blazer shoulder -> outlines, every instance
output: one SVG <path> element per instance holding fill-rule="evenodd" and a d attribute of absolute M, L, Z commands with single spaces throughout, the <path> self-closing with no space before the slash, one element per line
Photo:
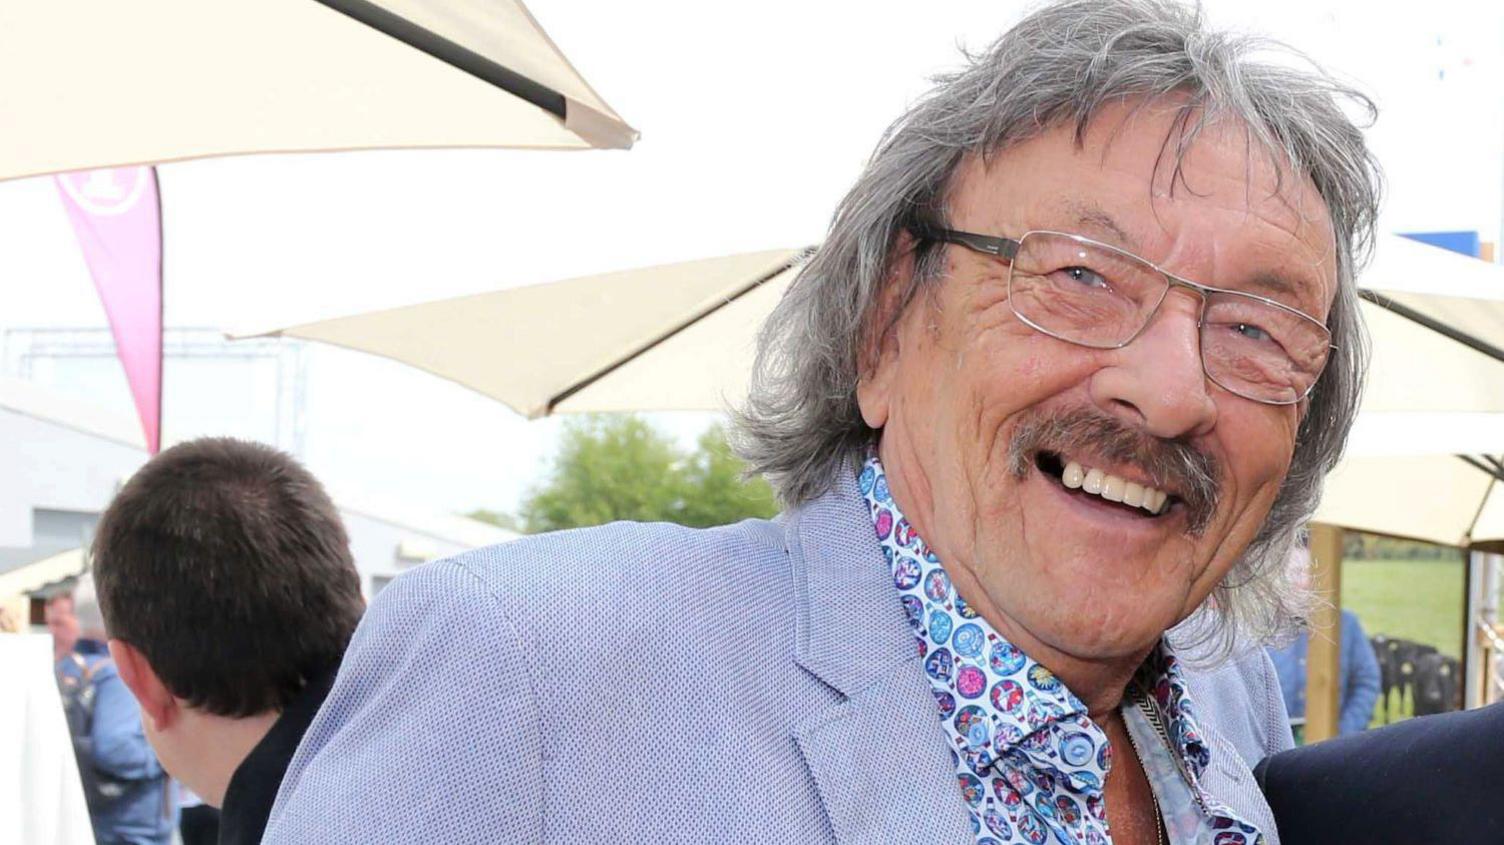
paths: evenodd
<path fill-rule="evenodd" d="M 1265 757 L 1294 746 L 1274 667 L 1263 647 L 1244 649 L 1216 665 L 1207 666 L 1193 659 L 1187 666 L 1187 675 L 1193 699 L 1204 726 L 1216 731 L 1234 748 L 1247 766 L 1252 767 Z"/>
<path fill-rule="evenodd" d="M 665 523 L 616 522 L 601 526 L 535 535 L 472 551 L 428 565 L 457 567 L 476 576 L 477 586 L 488 590 L 509 605 L 537 606 L 563 602 L 572 604 L 616 601 L 629 594 L 656 589 L 668 580 L 704 582 L 748 572 L 775 573 L 786 552 L 783 529 L 777 521 L 751 519 L 736 524 L 700 529 Z"/>
<path fill-rule="evenodd" d="M 324 841 L 336 830 L 342 841 L 385 842 L 431 841 L 437 829 L 456 841 L 539 841 L 544 822 L 544 727 L 531 651 L 497 593 L 452 559 L 423 566 L 393 581 L 376 597 L 356 631 L 327 698 L 306 731 L 284 775 L 264 839 L 270 843 Z M 472 808 L 467 814 L 452 814 L 453 804 Z"/>

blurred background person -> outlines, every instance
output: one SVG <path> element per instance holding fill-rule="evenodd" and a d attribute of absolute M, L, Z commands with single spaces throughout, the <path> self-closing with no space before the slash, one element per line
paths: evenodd
<path fill-rule="evenodd" d="M 265 445 L 228 438 L 205 438 L 176 445 L 151 460 L 128 481 L 103 514 L 93 543 L 93 565 L 110 633 L 109 649 L 144 712 L 148 735 L 167 769 L 206 804 L 219 809 L 219 843 L 258 843 L 290 758 L 327 694 L 364 607 L 347 533 L 330 498 L 316 479 L 288 455 Z M 196 832 L 202 811 L 193 811 L 186 837 Z"/>
<path fill-rule="evenodd" d="M 167 845 L 177 818 L 172 786 L 145 736 L 140 708 L 121 679 L 118 667 L 105 649 L 105 630 L 91 576 L 82 575 L 71 595 L 54 597 L 46 606 L 46 618 L 55 638 L 73 636 L 75 641 L 56 663 L 57 678 L 85 796 L 98 845 Z"/>
<path fill-rule="evenodd" d="M 1351 610 L 1341 610 L 1339 714 L 1339 736 L 1365 730 L 1371 720 L 1381 687 L 1381 673 L 1377 658 L 1358 617 Z M 1281 648 L 1269 648 L 1269 654 L 1275 666 L 1286 707 L 1297 742 L 1302 742 L 1306 699 L 1307 660 L 1309 630 L 1303 627 L 1293 641 Z M 1308 583 L 1311 562 L 1309 550 L 1298 546 L 1292 553 L 1291 572 Z"/>
<path fill-rule="evenodd" d="M 74 601 L 72 591 L 67 591 L 52 596 L 44 603 L 44 622 L 53 639 L 54 660 L 60 662 L 72 654 L 79 639 L 78 625 L 74 612 Z"/>

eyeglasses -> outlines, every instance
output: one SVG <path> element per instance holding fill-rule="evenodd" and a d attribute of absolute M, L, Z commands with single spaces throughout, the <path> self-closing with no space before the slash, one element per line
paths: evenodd
<path fill-rule="evenodd" d="M 1202 285 L 1167 273 L 1150 262 L 1115 247 L 1076 235 L 1047 231 L 1029 231 L 1017 240 L 939 228 L 914 228 L 911 233 L 921 239 L 958 245 L 1009 262 L 1008 289 L 1009 305 L 1020 321 L 1051 337 L 1090 348 L 1115 349 L 1127 346 L 1143 332 L 1173 286 L 1193 291 L 1202 300 L 1198 320 L 1202 366 L 1207 377 L 1226 390 L 1253 401 L 1275 405 L 1297 404 L 1311 393 L 1333 348 L 1330 331 L 1317 319 L 1274 300 L 1252 294 Z"/>

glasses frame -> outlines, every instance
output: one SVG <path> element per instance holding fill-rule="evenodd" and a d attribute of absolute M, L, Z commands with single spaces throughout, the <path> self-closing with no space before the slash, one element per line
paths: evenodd
<path fill-rule="evenodd" d="M 1180 277 L 1137 255 L 1112 245 L 1079 235 L 1051 230 L 1028 230 L 1017 239 L 974 233 L 938 227 L 917 226 L 910 229 L 911 234 L 922 240 L 958 245 L 979 253 L 1008 261 L 1008 299 L 1010 309 L 1021 322 L 1046 335 L 1071 344 L 1094 349 L 1121 349 L 1132 343 L 1148 328 L 1172 288 L 1179 287 L 1195 293 L 1201 299 L 1196 321 L 1198 330 L 1202 328 L 1208 295 L 1215 293 L 1252 300 L 1294 315 L 1320 329 L 1328 341 L 1328 353 L 1311 384 L 1302 395 L 1288 401 L 1272 400 L 1249 395 L 1225 384 L 1207 369 L 1204 350 L 1198 349 L 1204 375 L 1218 386 L 1239 397 L 1264 404 L 1279 406 L 1295 405 L 1309 397 L 1324 372 L 1332 352 L 1340 347 L 1330 343 L 1332 331 L 1322 322 L 1300 310 L 1270 298 L 1246 292 L 1206 285 Z M 1159 298 L 1148 312 L 1143 324 L 1123 342 L 1099 344 L 1068 338 L 1042 326 L 1019 312 L 1013 303 L 1012 290 L 1014 260 L 1024 239 L 1035 234 L 1063 237 L 1079 243 L 1107 250 L 1147 266 L 1166 279 L 1167 283 Z"/>

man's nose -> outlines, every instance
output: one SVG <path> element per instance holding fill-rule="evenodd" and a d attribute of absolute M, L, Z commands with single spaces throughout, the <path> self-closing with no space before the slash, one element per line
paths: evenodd
<path fill-rule="evenodd" d="M 1199 320 L 1201 305 L 1200 296 L 1173 289 L 1143 331 L 1128 345 L 1111 353 L 1109 363 L 1092 377 L 1090 390 L 1094 402 L 1103 410 L 1142 428 L 1156 437 L 1168 439 L 1198 436 L 1212 430 L 1217 420 L 1217 407 L 1210 393 L 1201 358 Z"/>

